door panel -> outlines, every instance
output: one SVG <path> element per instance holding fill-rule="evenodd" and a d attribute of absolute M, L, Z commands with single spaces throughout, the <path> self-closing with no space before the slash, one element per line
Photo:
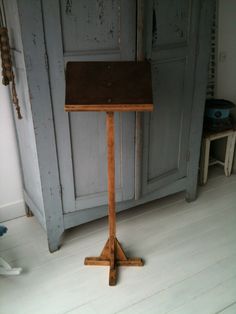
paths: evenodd
<path fill-rule="evenodd" d="M 150 142 L 155 144 L 150 146 L 149 150 L 148 169 L 148 180 L 151 181 L 160 176 L 166 175 L 166 173 L 173 173 L 178 171 L 179 167 L 180 157 L 178 152 L 181 134 L 182 102 L 184 89 L 183 87 L 185 66 L 186 62 L 185 59 L 178 59 L 174 60 L 166 60 L 161 63 L 153 63 L 153 83 L 155 87 L 154 100 L 157 104 L 158 100 L 162 105 L 156 109 L 158 114 L 149 115 L 150 135 Z M 165 93 L 168 89 L 173 92 L 169 93 Z"/>
<path fill-rule="evenodd" d="M 83 0 L 72 1 L 64 0 L 60 0 L 60 14 L 61 34 L 63 45 L 63 54 L 68 62 L 67 56 L 71 60 L 77 60 L 79 56 L 81 60 L 134 60 L 136 48 L 136 0 L 89 0 L 91 1 Z"/>
<path fill-rule="evenodd" d="M 107 204 L 107 181 L 105 117 L 105 113 L 64 113 L 65 85 L 64 67 L 68 61 L 123 60 L 134 60 L 135 56 L 136 10 L 136 4 L 135 0 L 126 1 L 122 0 L 117 1 L 113 0 L 109 1 L 95 0 L 88 1 L 84 0 L 73 1 L 57 0 L 50 1 L 43 0 L 43 9 L 47 50 L 49 62 L 49 70 L 56 131 L 56 137 L 59 160 L 60 174 L 62 189 L 63 207 L 65 213 L 81 209 Z M 117 113 L 115 117 L 116 121 L 116 200 L 120 201 L 132 199 L 134 195 L 134 134 L 135 122 L 133 113 L 123 114 Z"/>
<path fill-rule="evenodd" d="M 74 176 L 75 192 L 77 203 L 76 207 L 79 209 L 93 207 L 95 201 L 97 206 L 107 203 L 107 163 L 106 158 L 107 154 L 106 143 L 106 118 L 105 113 L 90 112 L 90 113 L 82 112 L 84 113 L 74 113 L 70 115 L 73 166 Z M 128 113 L 128 118 L 127 114 L 115 113 L 115 149 L 116 159 L 115 163 L 116 181 L 116 200 L 120 201 L 133 198 L 134 192 L 133 159 L 134 126 L 133 114 Z M 124 121 L 127 125 L 125 135 L 126 137 L 129 131 L 128 142 L 126 142 L 122 134 L 125 129 Z M 81 130 L 87 130 L 87 132 L 78 132 L 78 128 L 73 126 L 77 124 Z M 125 176 L 129 173 L 133 175 L 131 179 Z M 123 152 L 121 148 L 129 144 Z M 132 129 L 128 130 L 131 125 Z M 131 167 L 131 170 L 126 168 Z"/>
<path fill-rule="evenodd" d="M 101 1 L 71 1 L 60 0 L 61 12 L 62 33 L 64 46 L 64 51 L 68 52 L 89 51 L 93 51 L 97 52 L 97 50 L 114 49 L 119 50 L 120 12 L 121 0 Z"/>
<path fill-rule="evenodd" d="M 191 0 L 170 0 L 162 1 L 154 0 L 153 4 L 153 11 L 154 17 L 153 24 L 153 49 L 164 48 L 170 45 L 185 45 L 188 39 L 189 35 L 191 19 Z"/>
<path fill-rule="evenodd" d="M 153 16 L 152 27 L 152 35 L 149 41 L 150 45 L 148 54 L 152 61 L 154 112 L 150 114 L 145 114 L 144 123 L 144 145 L 143 168 L 143 182 L 142 184 L 143 194 L 149 193 L 174 181 L 186 176 L 187 167 L 189 130 L 190 130 L 192 101 L 194 81 L 194 68 L 196 53 L 196 45 L 199 5 L 197 0 L 192 1 L 188 0 L 177 1 L 171 0 L 154 0 L 152 5 L 149 9 L 149 16 Z"/>

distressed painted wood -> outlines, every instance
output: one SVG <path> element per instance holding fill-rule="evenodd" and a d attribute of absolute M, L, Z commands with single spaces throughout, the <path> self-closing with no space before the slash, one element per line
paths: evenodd
<path fill-rule="evenodd" d="M 45 44 L 43 32 L 42 17 L 42 11 L 41 2 L 37 0 L 29 2 L 24 0 L 18 2 L 18 11 L 20 18 L 20 28 L 22 39 L 27 79 L 29 85 L 30 99 L 30 104 L 32 112 L 32 121 L 35 131 L 34 135 L 37 148 L 38 165 L 42 187 L 43 205 L 43 214 L 44 214 L 50 252 L 57 250 L 60 242 L 59 239 L 64 230 L 60 189 L 60 183 L 59 179 L 57 155 L 54 129 L 49 84 L 48 71 L 45 57 L 46 55 Z"/>
<path fill-rule="evenodd" d="M 189 142 L 189 138 L 191 121 L 195 120 L 191 116 L 192 112 L 195 78 L 195 65 L 197 58 L 197 44 L 200 9 L 201 5 L 199 1 L 153 1 L 153 8 L 150 4 L 149 11 L 149 17 L 153 11 L 152 39 L 147 40 L 149 45 L 147 52 L 153 63 L 153 84 L 155 109 L 153 114 L 146 114 L 144 122 L 144 141 L 145 145 L 143 159 L 143 194 L 149 193 L 164 186 L 166 186 L 171 182 L 187 176 L 187 172 L 191 142 Z M 205 92 L 203 88 L 200 92 L 203 96 Z M 188 187 L 183 186 L 183 191 Z M 205 40 L 204 45 L 208 45 Z"/>
<path fill-rule="evenodd" d="M 90 160 L 100 160 L 107 152 L 103 149 L 105 113 L 65 113 L 63 101 L 65 97 L 64 72 L 66 62 L 88 60 L 134 60 L 136 53 L 135 45 L 136 1 L 112 1 L 103 6 L 103 1 L 94 1 L 97 10 L 87 1 L 44 1 L 34 0 L 30 3 L 24 0 L 14 1 L 4 1 L 10 9 L 14 8 L 16 14 L 8 14 L 10 25 L 10 37 L 14 36 L 15 49 L 13 51 L 17 64 L 26 69 L 24 81 L 18 69 L 18 83 L 23 101 L 23 112 L 27 119 L 17 126 L 24 178 L 25 200 L 47 231 L 51 251 L 58 248 L 60 236 L 64 229 L 107 215 L 106 177 L 101 175 L 106 167 L 105 163 L 94 163 L 94 168 L 89 168 Z M 144 122 L 142 181 L 142 197 L 134 197 L 135 117 L 133 113 L 115 114 L 116 126 L 116 155 L 118 155 L 116 184 L 117 206 L 118 211 L 174 193 L 186 190 L 187 200 L 195 199 L 197 186 L 197 176 L 206 81 L 204 74 L 207 70 L 210 21 L 212 10 L 212 1 L 159 1 L 160 6 L 158 11 L 154 0 L 145 2 L 144 11 L 145 15 L 144 30 L 145 28 L 146 57 L 153 60 L 153 84 L 158 115 L 145 114 Z M 157 29 L 164 33 L 156 33 L 157 40 L 153 40 L 153 31 Z M 86 128 L 90 130 L 85 142 L 83 130 Z M 118 24 L 123 26 L 120 30 L 119 41 L 116 33 Z M 153 21 L 153 2 L 158 19 Z M 94 29 L 96 30 L 96 45 L 92 36 Z M 18 51 L 20 41 L 24 41 L 22 50 Z M 92 21 L 84 12 L 90 12 L 93 16 Z M 190 107 L 187 101 L 191 95 L 193 101 Z M 113 22 L 108 25 L 104 18 L 108 14 L 108 20 Z M 15 18 L 19 19 L 21 25 L 16 27 Z M 90 172 L 94 175 L 94 180 L 89 180 Z M 96 17 L 96 12 L 101 13 L 102 19 Z M 170 145 L 163 145 L 163 137 Z M 135 192 L 141 188 L 139 181 Z M 192 78 L 192 74 L 196 83 L 194 88 Z M 72 27 L 70 36 L 68 25 Z M 119 20 L 114 12 L 120 14 Z M 84 29 L 88 29 L 87 38 Z M 85 165 L 80 161 L 86 159 Z M 78 18 L 82 11 L 82 19 Z M 14 35 L 22 32 L 22 36 Z M 185 94 L 186 88 L 190 91 Z M 86 25 L 82 28 L 77 26 Z"/>
<path fill-rule="evenodd" d="M 210 49 L 211 23 L 212 23 L 214 8 L 214 0 L 206 1 L 208 0 L 202 0 L 201 4 L 201 8 L 199 18 L 197 52 L 198 52 L 196 61 L 195 70 L 195 81 L 193 97 L 192 116 L 191 126 L 190 130 L 189 139 L 189 161 L 187 171 L 186 201 L 191 201 L 195 200 L 197 196 L 198 168 L 200 156 L 201 137 L 202 133 L 203 119 L 205 105 L 208 68 Z"/>
<path fill-rule="evenodd" d="M 24 192 L 28 194 L 33 201 L 37 206 L 31 209 L 41 217 L 41 221 L 44 221 L 43 199 L 42 197 L 40 175 L 38 164 L 37 148 L 36 146 L 34 125 L 32 119 L 32 115 L 30 103 L 30 98 L 27 92 L 28 88 L 28 84 L 26 74 L 26 66 L 25 66 L 23 49 L 20 32 L 15 32 L 15 29 L 20 29 L 20 24 L 17 5 L 17 1 L 13 0 L 8 1 L 4 1 L 5 13 L 7 17 L 7 26 L 9 30 L 10 43 L 14 65 L 17 90 L 19 101 L 21 105 L 21 110 L 24 117 L 21 121 L 17 121 L 14 114 L 17 139 L 20 156 L 20 160 Z"/>
<path fill-rule="evenodd" d="M 97 1 L 86 1 L 82 0 L 78 1 L 74 1 L 69 4 L 67 1 L 62 0 L 60 1 L 61 13 L 61 19 L 63 32 L 62 34 L 63 38 L 64 50 L 67 53 L 76 53 L 80 52 L 86 55 L 86 52 L 94 51 L 96 55 L 98 50 L 115 50 L 119 53 L 120 48 L 119 45 L 119 40 L 123 45 L 123 41 L 120 37 L 120 19 L 124 13 L 123 9 L 129 9 L 128 7 L 124 8 L 121 0 L 117 0 L 105 1 L 101 0 Z M 123 38 L 124 33 L 121 35 Z"/>
<path fill-rule="evenodd" d="M 102 15 L 100 20 L 96 20 L 96 15 L 100 9 L 100 5 L 104 8 L 104 12 L 111 10 L 109 2 L 101 1 L 91 1 L 91 4 L 86 1 L 73 2 L 70 13 L 65 1 L 60 1 L 60 7 L 58 1 L 43 1 L 45 27 L 47 28 L 46 37 L 50 67 L 49 69 L 54 110 L 56 133 L 60 172 L 63 195 L 63 209 L 66 213 L 107 203 L 106 190 L 106 170 L 106 152 L 104 148 L 104 121 L 105 117 L 103 113 L 78 113 L 69 115 L 64 112 L 65 86 L 64 65 L 67 61 L 118 60 L 133 60 L 135 56 L 134 44 L 135 38 L 135 1 L 114 1 L 111 13 L 113 21 L 108 35 L 107 22 Z M 134 170 L 133 162 L 134 132 L 134 114 L 130 113 L 128 115 L 116 114 L 116 125 L 117 159 L 116 163 L 117 171 L 116 185 L 117 189 L 117 200 L 122 201 L 133 198 L 134 192 L 133 174 Z M 72 35 L 68 34 L 68 26 L 72 22 L 74 28 L 83 42 L 82 48 Z M 97 42 L 91 43 L 93 32 L 97 33 Z M 76 46 L 70 47 L 68 40 L 77 42 Z M 115 30 L 121 27 L 123 25 L 118 38 Z M 87 36 L 84 35 L 83 29 L 87 29 Z M 110 32 L 114 32 L 114 38 L 112 39 Z M 121 9 L 122 15 L 117 19 Z"/>
<path fill-rule="evenodd" d="M 138 200 L 131 200 L 122 202 L 118 202 L 116 206 L 116 211 L 119 212 L 129 208 L 131 208 L 141 204 L 147 203 L 156 199 L 162 198 L 168 195 L 183 191 L 183 187 L 185 187 L 187 181 L 186 177 L 176 181 L 172 183 L 165 187 L 159 189 L 144 196 Z M 102 206 L 98 206 L 91 208 L 85 209 L 78 212 L 68 213 L 64 215 L 64 224 L 66 229 L 70 228 L 74 226 L 83 224 L 90 221 L 103 217 L 107 215 L 107 204 Z"/>

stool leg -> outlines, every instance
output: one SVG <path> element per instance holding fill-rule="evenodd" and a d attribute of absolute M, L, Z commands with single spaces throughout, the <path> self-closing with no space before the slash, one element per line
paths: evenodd
<path fill-rule="evenodd" d="M 200 162 L 200 166 L 199 181 L 200 185 L 203 185 L 204 173 L 204 168 L 205 152 L 205 139 L 202 139 L 201 150 Z"/>
<path fill-rule="evenodd" d="M 202 148 L 201 156 L 200 173 L 200 184 L 202 185 L 206 184 L 208 176 L 209 159 L 210 157 L 210 140 L 206 138 L 203 139 Z"/>
<path fill-rule="evenodd" d="M 233 132 L 232 134 L 228 136 L 227 140 L 226 149 L 225 160 L 224 167 L 224 171 L 226 176 L 230 176 L 231 174 L 233 161 L 234 153 L 235 144 L 236 132 Z"/>

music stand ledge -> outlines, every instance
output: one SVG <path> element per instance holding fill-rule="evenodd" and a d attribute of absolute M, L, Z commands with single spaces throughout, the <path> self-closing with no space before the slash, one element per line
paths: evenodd
<path fill-rule="evenodd" d="M 114 129 L 114 112 L 145 111 L 153 111 L 151 76 L 150 64 L 146 61 L 138 62 L 120 62 L 68 62 L 66 72 L 66 95 L 65 112 L 93 111 L 106 112 L 107 153 L 108 175 L 108 211 L 109 237 L 99 257 L 86 257 L 84 263 L 87 265 L 110 266 L 109 279 L 109 285 L 114 286 L 117 281 L 117 266 L 144 266 L 142 258 L 128 258 L 125 254 L 120 243 L 116 237 L 116 221 L 115 198 L 115 152 Z"/>

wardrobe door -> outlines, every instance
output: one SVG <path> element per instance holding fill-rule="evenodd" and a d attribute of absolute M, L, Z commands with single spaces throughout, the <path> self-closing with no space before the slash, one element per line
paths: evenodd
<path fill-rule="evenodd" d="M 195 66 L 197 35 L 197 30 L 199 19 L 199 1 L 195 0 L 155 0 L 150 2 L 147 10 L 149 18 L 148 35 L 148 56 L 151 60 L 152 64 L 154 107 L 154 112 L 145 114 L 144 123 L 144 140 L 143 173 L 142 189 L 144 194 L 157 190 L 177 180 L 186 176 L 188 158 L 189 136 L 191 120 L 191 113 L 195 71 Z"/>
<path fill-rule="evenodd" d="M 131 0 L 89 1 L 83 0 L 71 1 L 61 0 L 43 1 L 43 10 L 47 55 L 56 132 L 56 137 L 63 204 L 63 209 L 65 213 L 107 204 L 107 181 L 105 113 L 87 112 L 75 113 L 64 113 L 65 87 L 65 68 L 68 61 L 121 60 L 135 60 L 136 16 L 136 0 Z M 134 198 L 134 136 L 135 122 L 134 113 L 115 113 L 116 128 L 115 132 L 116 150 L 116 198 L 118 202 Z"/>

